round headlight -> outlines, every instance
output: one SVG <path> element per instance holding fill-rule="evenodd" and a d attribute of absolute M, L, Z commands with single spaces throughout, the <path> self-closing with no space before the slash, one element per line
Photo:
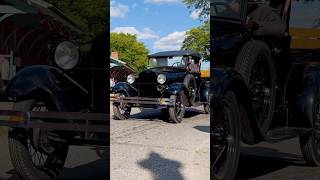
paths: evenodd
<path fill-rule="evenodd" d="M 71 42 L 67 41 L 63 41 L 65 42 L 60 43 L 57 47 L 54 54 L 55 62 L 60 68 L 67 70 L 69 70 L 73 68 L 78 64 L 79 58 L 79 50 L 77 46 Z"/>
<path fill-rule="evenodd" d="M 135 79 L 135 76 L 131 74 L 127 76 L 127 82 L 131 84 L 134 83 Z"/>
<path fill-rule="evenodd" d="M 163 84 L 166 82 L 166 76 L 163 74 L 159 74 L 157 78 L 158 83 Z"/>

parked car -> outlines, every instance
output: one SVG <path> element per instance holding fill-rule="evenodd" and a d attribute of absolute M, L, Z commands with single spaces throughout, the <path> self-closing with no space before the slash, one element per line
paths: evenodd
<path fill-rule="evenodd" d="M 265 5 L 277 8 L 281 8 L 278 14 L 286 25 L 287 29 L 283 35 L 269 35 L 259 36 L 250 31 L 246 27 L 248 1 L 239 1 L 239 13 L 232 12 L 227 0 L 211 1 L 211 23 L 212 27 L 211 40 L 211 56 L 214 60 L 214 64 L 211 68 L 212 75 L 210 92 L 211 96 L 211 137 L 212 141 L 211 148 L 211 161 L 213 180 L 229 180 L 234 178 L 238 167 L 240 152 L 240 142 L 251 145 L 264 141 L 271 143 L 282 141 L 290 138 L 299 137 L 302 154 L 307 164 L 316 166 L 320 165 L 320 90 L 320 67 L 319 63 L 320 47 L 315 47 L 316 43 L 313 43 L 313 48 L 296 49 L 290 48 L 291 42 L 296 40 L 291 38 L 289 27 L 294 16 L 289 15 L 294 12 L 290 7 L 292 3 L 298 3 L 298 1 L 285 0 L 281 1 L 251 1 L 252 5 L 256 3 L 270 3 Z M 314 35 L 313 42 L 319 37 L 319 33 Z M 319 18 L 319 10 L 313 14 Z"/>
<path fill-rule="evenodd" d="M 109 108 L 107 108 L 108 73 L 107 68 L 107 32 L 95 37 L 90 42 L 91 50 L 87 52 L 81 51 L 79 38 L 86 34 L 59 10 L 44 1 L 30 1 L 18 0 L 13 2 L 8 0 L 5 7 L 0 10 L 6 10 L 0 20 L 0 29 L 3 34 L 2 39 L 1 53 L 6 54 L 11 54 L 10 59 L 10 69 L 6 78 L 5 95 L 7 102 L 13 103 L 13 110 L 0 110 L 0 126 L 9 126 L 8 139 L 8 145 L 12 164 L 16 173 L 23 179 L 41 180 L 48 179 L 59 179 L 62 173 L 70 145 L 88 145 L 102 147 L 108 145 L 108 118 Z"/>
<path fill-rule="evenodd" d="M 192 51 L 166 51 L 153 54 L 148 56 L 149 60 L 149 68 L 141 72 L 137 75 L 133 74 L 127 76 L 127 82 L 119 82 L 111 89 L 117 96 L 112 97 L 114 114 L 117 119 L 125 119 L 129 118 L 131 107 L 158 108 L 162 108 L 162 111 L 169 116 L 172 121 L 178 123 L 182 121 L 185 113 L 185 107 L 204 105 L 205 112 L 208 112 L 209 84 L 208 78 L 201 78 L 200 67 L 201 66 L 200 61 L 202 57 L 199 53 Z"/>
<path fill-rule="evenodd" d="M 132 68 L 124 62 L 113 58 L 110 58 L 110 88 L 111 88 L 118 82 L 125 82 L 127 76 L 134 73 L 134 72 L 133 68 Z"/>

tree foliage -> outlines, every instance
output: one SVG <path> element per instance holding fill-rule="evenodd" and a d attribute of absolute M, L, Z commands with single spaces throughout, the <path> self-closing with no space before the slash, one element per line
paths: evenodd
<path fill-rule="evenodd" d="M 192 8 L 199 10 L 200 12 L 200 20 L 207 21 L 209 17 L 210 9 L 210 1 L 208 0 L 183 0 L 183 1 L 187 6 L 190 9 L 194 9 Z"/>
<path fill-rule="evenodd" d="M 208 22 L 203 25 L 199 27 L 193 28 L 186 33 L 186 37 L 183 42 L 182 49 L 189 50 L 193 50 L 199 52 L 203 55 L 205 59 L 209 59 L 209 54 L 206 52 L 209 50 L 210 46 L 210 41 L 209 43 L 210 35 L 210 25 Z"/>
<path fill-rule="evenodd" d="M 63 12 L 68 17 L 78 25 L 80 26 L 80 28 L 89 33 L 96 35 L 102 32 L 103 32 L 107 31 L 109 22 L 109 11 L 110 1 L 102 0 L 48 0 L 46 1 L 52 4 Z"/>
<path fill-rule="evenodd" d="M 147 66 L 147 59 L 148 51 L 144 44 L 138 41 L 136 35 L 127 34 L 121 33 L 110 33 L 110 51 L 113 52 L 118 52 L 119 54 L 119 59 L 128 63 L 131 67 L 135 68 L 135 70 L 140 71 L 146 68 Z"/>

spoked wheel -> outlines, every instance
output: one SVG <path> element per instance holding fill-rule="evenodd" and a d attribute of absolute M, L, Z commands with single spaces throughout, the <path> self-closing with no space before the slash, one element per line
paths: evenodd
<path fill-rule="evenodd" d="M 189 96 L 189 98 L 192 105 L 194 103 L 196 99 L 197 87 L 196 83 L 195 78 L 193 75 L 189 74 L 185 76 L 184 81 L 183 83 L 188 90 Z"/>
<path fill-rule="evenodd" d="M 59 179 L 62 172 L 68 151 L 68 144 L 58 136 L 55 132 L 37 128 L 30 129 L 12 128 L 9 132 L 9 149 L 12 163 L 19 176 L 23 179 L 38 180 L 55 179 Z M 28 100 L 26 101 L 19 102 L 14 105 L 14 110 L 31 111 L 29 110 L 38 111 L 48 111 L 48 105 L 44 102 L 32 100 Z"/>
<path fill-rule="evenodd" d="M 314 116 L 314 126 L 311 134 L 307 135 L 301 135 L 299 139 L 300 141 L 300 146 L 303 156 L 305 160 L 308 165 L 316 166 L 320 166 L 320 97 L 317 97 L 319 98 L 315 101 Z"/>
<path fill-rule="evenodd" d="M 213 126 L 212 138 L 213 142 L 212 149 L 213 155 L 211 161 L 212 172 L 214 180 L 232 180 L 236 173 L 238 165 L 240 153 L 241 128 L 240 125 L 240 115 L 237 101 L 235 96 L 233 92 L 230 91 L 225 94 L 223 101 L 223 107 L 219 109 L 214 110 L 214 116 L 212 113 L 213 122 Z"/>
<path fill-rule="evenodd" d="M 128 104 L 121 102 L 114 102 L 113 105 L 114 119 L 117 120 L 124 120 L 129 118 L 131 112 L 131 108 Z M 120 93 L 115 96 L 119 97 L 126 97 L 126 95 L 122 93 Z"/>
<path fill-rule="evenodd" d="M 268 116 L 270 116 L 270 112 L 272 104 L 273 97 L 272 96 L 272 89 L 271 91 L 272 85 L 270 75 L 270 73 L 265 62 L 261 59 L 258 59 L 254 65 L 252 71 L 249 87 L 250 90 L 250 94 L 252 98 L 252 103 L 258 124 L 264 131 L 266 131 L 270 125 L 271 121 L 270 122 Z"/>
<path fill-rule="evenodd" d="M 185 114 L 185 106 L 182 101 L 182 95 L 180 94 L 178 95 L 172 95 L 171 94 L 170 99 L 175 99 L 175 104 L 174 106 L 169 108 L 169 115 L 171 120 L 176 123 L 180 123 L 182 120 Z"/>
<path fill-rule="evenodd" d="M 235 69 L 242 75 L 250 90 L 250 93 L 252 97 L 252 101 L 253 107 L 257 122 L 259 126 L 262 133 L 266 133 L 270 126 L 271 125 L 273 112 L 275 105 L 275 97 L 276 77 L 275 68 L 270 48 L 263 42 L 259 41 L 248 41 L 243 47 L 238 57 L 236 62 Z"/>

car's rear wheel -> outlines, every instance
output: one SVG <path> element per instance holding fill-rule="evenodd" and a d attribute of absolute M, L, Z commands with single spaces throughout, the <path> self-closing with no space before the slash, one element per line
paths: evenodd
<path fill-rule="evenodd" d="M 175 103 L 174 106 L 170 107 L 169 110 L 169 115 L 171 120 L 176 123 L 180 123 L 182 120 L 185 114 L 185 105 L 183 104 L 182 95 L 181 93 L 177 95 L 172 95 L 171 94 L 170 99 L 175 99 Z"/>
<path fill-rule="evenodd" d="M 11 160 L 14 167 L 19 176 L 23 179 L 34 180 L 59 179 L 62 172 L 67 155 L 68 151 L 68 144 L 62 140 L 59 140 L 58 136 L 52 131 L 37 128 L 29 129 L 15 128 L 9 130 L 8 142 Z M 17 102 L 14 106 L 14 110 L 21 111 L 42 111 L 55 110 L 53 109 L 49 109 L 46 102 L 33 100 L 27 100 L 25 101 Z"/>
<path fill-rule="evenodd" d="M 211 116 L 213 124 L 211 134 L 212 142 L 211 146 L 212 152 L 211 167 L 213 168 L 211 173 L 214 180 L 232 180 L 236 173 L 238 165 L 240 154 L 241 127 L 240 120 L 240 116 L 239 107 L 235 95 L 232 91 L 228 91 L 223 98 L 223 102 L 222 106 L 217 109 L 213 109 Z"/>
<path fill-rule="evenodd" d="M 242 75 L 249 88 L 252 99 L 252 103 L 258 126 L 259 126 L 262 133 L 266 133 L 271 125 L 273 112 L 275 105 L 275 93 L 276 81 L 275 66 L 273 60 L 271 51 L 267 45 L 263 42 L 259 41 L 248 41 L 243 47 L 238 57 L 235 65 L 235 69 Z"/>
<path fill-rule="evenodd" d="M 114 119 L 117 120 L 125 120 L 129 118 L 131 112 L 131 108 L 128 104 L 121 102 L 114 102 L 113 105 Z M 118 93 L 117 92 L 116 97 L 125 97 L 127 96 L 123 93 Z"/>
<path fill-rule="evenodd" d="M 308 165 L 316 166 L 320 166 L 320 97 L 317 97 L 319 98 L 315 101 L 314 120 L 314 124 L 313 129 L 311 134 L 307 135 L 301 135 L 299 139 L 300 141 L 300 145 L 301 151 L 305 160 Z"/>

